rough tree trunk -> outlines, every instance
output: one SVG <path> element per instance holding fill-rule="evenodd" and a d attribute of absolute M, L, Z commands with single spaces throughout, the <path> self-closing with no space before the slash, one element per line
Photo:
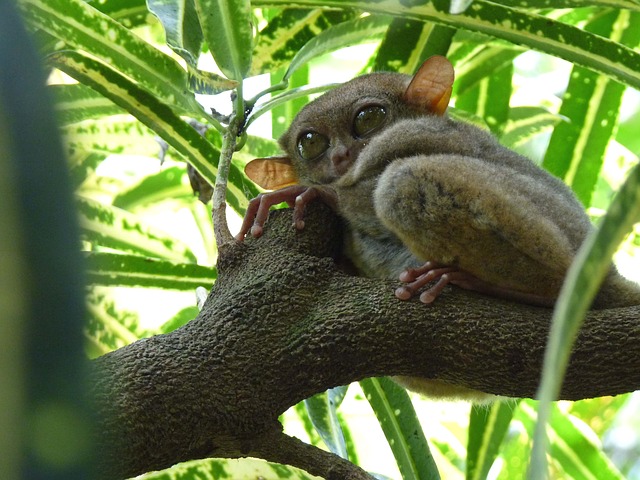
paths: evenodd
<path fill-rule="evenodd" d="M 290 406 L 316 393 L 371 376 L 406 375 L 434 378 L 494 394 L 516 397 L 533 397 L 538 384 L 552 311 L 481 296 L 455 287 L 445 291 L 431 307 L 415 301 L 403 302 L 393 297 L 395 283 L 348 276 L 337 269 L 333 259 L 340 246 L 338 220 L 321 203 L 308 209 L 305 231 L 294 231 L 289 210 L 273 214 L 262 238 L 220 248 L 219 278 L 199 316 L 175 332 L 138 341 L 92 362 L 93 395 L 100 418 L 99 436 L 102 475 L 106 478 L 123 478 L 196 458 L 252 456 L 295 465 L 327 478 L 369 478 L 363 471 L 340 459 L 283 435 L 277 417 Z M 633 391 L 640 386 L 640 307 L 591 312 L 578 339 L 562 392 L 563 399 L 578 399 Z"/>

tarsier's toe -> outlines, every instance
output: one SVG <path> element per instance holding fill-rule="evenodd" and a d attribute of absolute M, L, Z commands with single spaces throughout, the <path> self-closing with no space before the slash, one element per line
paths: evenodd
<path fill-rule="evenodd" d="M 426 304 L 430 304 L 434 302 L 438 295 L 434 295 L 430 290 L 427 291 L 422 293 L 419 298 L 422 303 Z"/>
<path fill-rule="evenodd" d="M 399 277 L 399 280 L 406 283 L 412 282 L 416 280 L 417 276 L 414 269 L 409 269 L 402 272 Z"/>
<path fill-rule="evenodd" d="M 404 287 L 400 287 L 395 290 L 395 295 L 398 299 L 403 300 L 408 300 L 413 297 L 414 293 L 408 288 Z"/>
<path fill-rule="evenodd" d="M 421 293 L 419 298 L 422 303 L 429 304 L 434 302 L 447 284 L 449 284 L 458 272 L 456 268 L 450 267 L 443 267 L 433 262 L 427 262 L 423 265 L 414 269 L 407 269 L 400 274 L 400 280 L 408 285 L 397 288 L 395 292 L 396 297 L 402 300 L 407 300 L 411 298 L 420 290 L 435 280 L 437 280 L 436 284 L 430 287 L 425 291 Z"/>

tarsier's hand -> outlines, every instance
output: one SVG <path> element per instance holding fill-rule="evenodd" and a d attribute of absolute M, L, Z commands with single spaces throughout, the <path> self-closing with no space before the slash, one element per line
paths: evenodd
<path fill-rule="evenodd" d="M 337 211 L 337 196 L 334 190 L 326 186 L 312 186 L 294 185 L 259 195 L 250 201 L 240 230 L 235 239 L 241 242 L 249 231 L 254 238 L 262 236 L 264 225 L 268 217 L 269 211 L 272 206 L 284 202 L 290 207 L 294 207 L 293 220 L 294 226 L 299 230 L 304 229 L 304 211 L 307 204 L 316 199 L 320 199 L 333 209 Z"/>

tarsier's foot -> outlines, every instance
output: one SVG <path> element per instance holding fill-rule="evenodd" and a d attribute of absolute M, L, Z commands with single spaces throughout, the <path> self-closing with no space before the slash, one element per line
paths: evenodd
<path fill-rule="evenodd" d="M 337 201 L 337 197 L 334 191 L 328 188 L 320 187 L 311 187 L 299 185 L 294 185 L 270 192 L 261 194 L 251 200 L 248 207 L 239 232 L 236 236 L 236 240 L 242 241 L 246 235 L 250 232 L 253 237 L 260 237 L 263 232 L 263 228 L 268 216 L 271 207 L 280 203 L 286 202 L 288 206 L 294 208 L 293 218 L 295 227 L 300 230 L 304 228 L 304 210 L 307 204 L 316 199 L 320 199 L 336 210 Z"/>
<path fill-rule="evenodd" d="M 491 284 L 478 278 L 472 274 L 454 267 L 446 267 L 430 261 L 417 268 L 404 270 L 400 275 L 400 280 L 408 285 L 397 288 L 395 292 L 396 297 L 402 300 L 407 300 L 411 298 L 421 289 L 431 282 L 437 280 L 435 284 L 420 294 L 420 300 L 426 304 L 432 304 L 447 284 L 453 284 L 465 289 L 497 297 L 538 306 L 550 307 L 554 305 L 555 299 Z"/>
<path fill-rule="evenodd" d="M 450 283 L 465 282 L 472 283 L 479 280 L 474 276 L 466 272 L 461 271 L 454 267 L 450 267 L 442 266 L 434 262 L 429 261 L 419 267 L 405 270 L 400 276 L 401 281 L 408 284 L 395 290 L 395 295 L 402 300 L 407 300 L 413 297 L 419 290 L 432 281 L 438 280 L 433 286 L 420 294 L 420 299 L 423 303 L 428 304 L 432 303 L 442 291 L 446 285 Z"/>

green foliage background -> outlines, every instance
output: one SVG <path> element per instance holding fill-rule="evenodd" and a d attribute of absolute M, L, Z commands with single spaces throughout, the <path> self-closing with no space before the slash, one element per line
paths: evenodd
<path fill-rule="evenodd" d="M 606 266 L 610 254 L 638 219 L 637 154 L 640 150 L 638 108 L 622 117 L 623 106 L 639 98 L 627 92 L 640 87 L 640 1 L 586 0 L 453 1 L 275 0 L 116 0 L 18 0 L 18 6 L 50 70 L 50 85 L 67 151 L 70 176 L 74 186 L 88 274 L 87 352 L 94 357 L 144 336 L 177 328 L 196 315 L 194 288 L 214 283 L 216 253 L 210 227 L 210 210 L 194 199 L 185 172 L 185 161 L 214 185 L 229 115 L 248 114 L 249 133 L 266 118 L 273 139 L 279 135 L 311 93 L 323 92 L 325 85 L 308 86 L 331 62 L 333 51 L 359 44 L 373 45 L 361 63 L 363 71 L 383 69 L 411 73 L 431 54 L 447 55 L 457 73 L 452 114 L 487 126 L 507 145 L 537 158 L 543 167 L 564 179 L 596 217 L 608 207 L 613 193 L 628 175 L 629 208 L 614 210 L 607 221 L 613 226 L 594 241 L 606 254 L 589 261 Z M 533 401 L 499 403 L 489 407 L 450 406 L 465 421 L 443 422 L 438 429 L 423 431 L 414 407 L 406 392 L 384 378 L 362 381 L 357 394 L 342 387 L 310 399 L 284 416 L 287 428 L 300 427 L 309 440 L 366 467 L 366 453 L 375 447 L 356 442 L 351 420 L 342 410 L 343 401 L 374 410 L 403 478 L 487 478 L 511 479 L 526 477 L 532 437 L 542 446 L 544 428 L 534 434 L 538 405 Z M 638 470 L 639 436 L 629 452 L 602 445 L 614 425 L 635 417 L 624 410 L 632 395 L 547 406 L 551 478 L 616 479 Z M 216 478 L 278 478 L 285 474 L 305 478 L 305 474 L 289 467 L 257 465 L 253 462 L 208 459 L 152 474 L 148 478 L 191 478 L 214 473 Z M 242 173 L 248 159 L 278 153 L 275 140 L 245 133 L 230 166 L 227 201 L 240 216 L 258 190 Z M 190 298 L 168 315 L 164 308 L 161 325 L 141 325 L 136 315 L 126 311 L 126 296 L 133 304 L 158 303 L 158 291 L 165 302 L 176 292 L 188 292 Z M 527 104 L 520 102 L 522 75 L 548 79 L 560 65 L 559 58 L 571 63 L 555 91 Z M 581 319 L 580 308 L 557 319 L 556 359 L 566 356 Z M 562 360 L 556 360 L 549 376 L 549 400 L 562 379 Z M 543 476 L 547 470 L 541 450 L 531 462 L 530 476 Z M 257 93 L 248 95 L 254 77 L 266 74 Z M 629 236 L 624 248 L 631 252 L 640 242 L 637 233 Z M 560 305 L 574 305 L 579 298 L 568 289 Z M 414 398 L 417 410 L 437 408 Z M 215 96 L 216 111 L 201 106 Z M 192 125 L 208 126 L 202 136 Z M 597 275 L 586 283 L 596 289 Z M 533 49 L 550 57 L 532 56 Z"/>

